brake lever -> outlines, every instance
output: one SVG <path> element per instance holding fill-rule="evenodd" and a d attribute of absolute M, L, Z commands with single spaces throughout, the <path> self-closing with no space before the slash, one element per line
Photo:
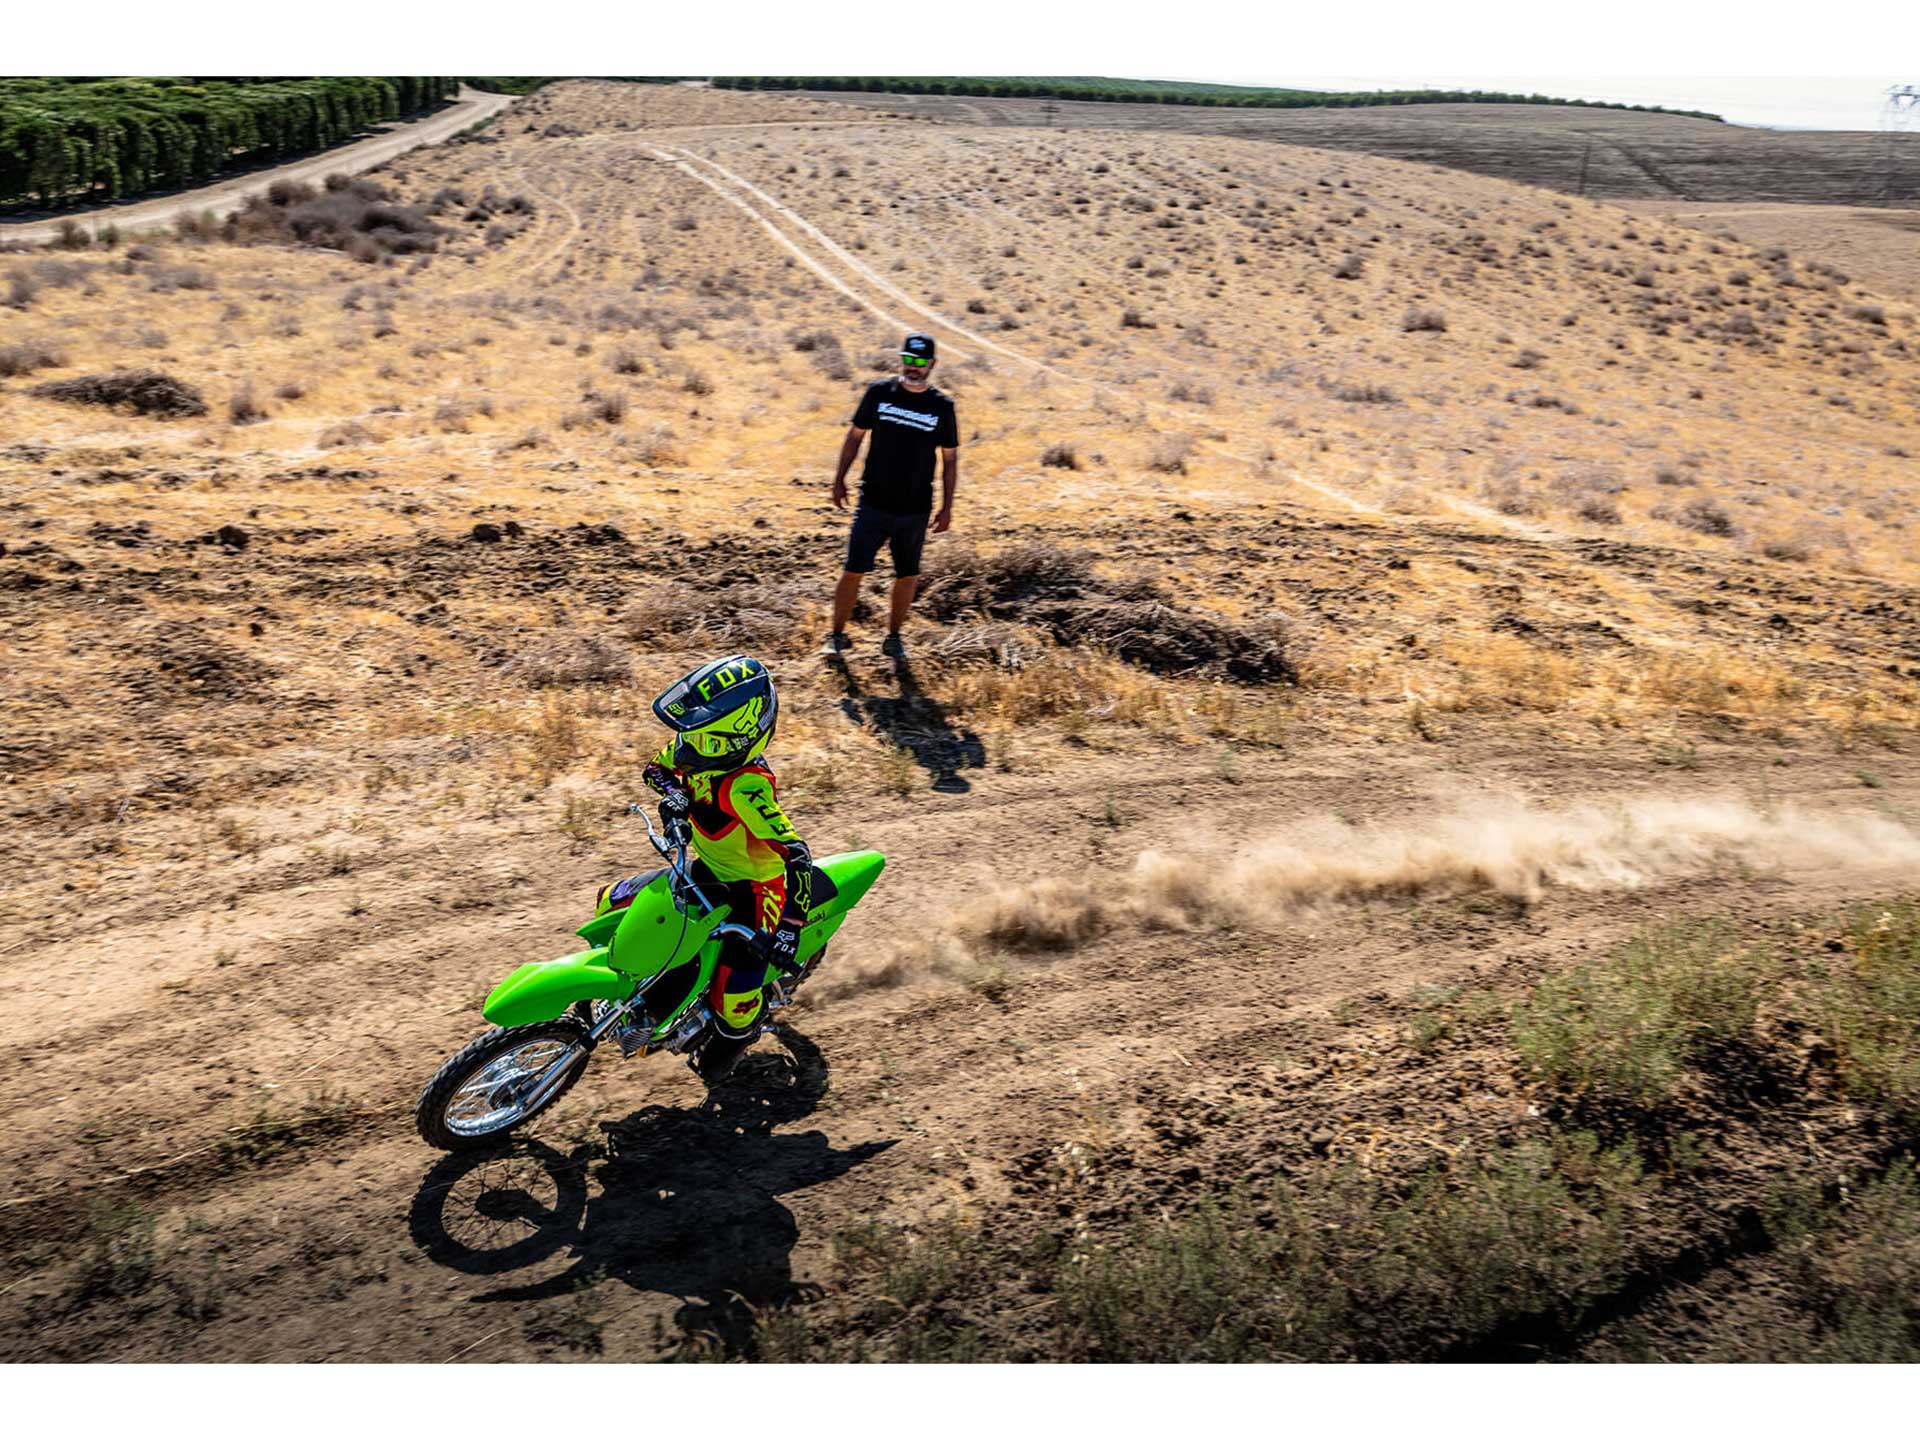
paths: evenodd
<path fill-rule="evenodd" d="M 671 858 L 670 847 L 653 828 L 650 816 L 644 807 L 630 801 L 627 812 L 641 815 L 651 843 L 658 854 L 665 858 Z"/>

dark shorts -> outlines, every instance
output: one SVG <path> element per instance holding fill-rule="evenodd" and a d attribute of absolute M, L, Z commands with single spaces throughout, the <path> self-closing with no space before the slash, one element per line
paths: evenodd
<path fill-rule="evenodd" d="M 861 504 L 856 509 L 851 527 L 845 570 L 860 574 L 870 573 L 883 543 L 890 549 L 895 578 L 917 577 L 920 572 L 922 550 L 930 516 L 926 514 L 898 514 Z"/>

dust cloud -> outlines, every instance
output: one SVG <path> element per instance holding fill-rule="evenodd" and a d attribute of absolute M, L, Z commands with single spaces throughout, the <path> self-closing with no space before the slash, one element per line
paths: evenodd
<path fill-rule="evenodd" d="M 1552 890 L 1627 891 L 1729 868 L 1791 879 L 1797 872 L 1839 870 L 1885 880 L 1920 881 L 1920 832 L 1877 812 L 1813 812 L 1792 806 L 1762 808 L 1738 797 L 1637 798 L 1550 808 L 1519 801 L 1479 801 L 1404 824 L 1372 827 L 1325 818 L 1282 828 L 1222 856 L 1146 849 L 1125 872 L 1046 879 L 1000 888 L 953 912 L 926 937 L 823 980 L 822 995 L 878 988 L 932 975 L 976 984 L 996 955 L 1069 951 L 1104 933 L 1125 928 L 1186 929 L 1245 924 L 1277 914 L 1370 897 L 1414 898 L 1482 891 L 1532 905 Z"/>

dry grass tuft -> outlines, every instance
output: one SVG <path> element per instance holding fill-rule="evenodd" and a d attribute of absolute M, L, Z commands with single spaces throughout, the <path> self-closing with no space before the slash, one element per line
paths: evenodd
<path fill-rule="evenodd" d="M 39 369 L 63 367 L 67 362 L 67 355 L 58 345 L 49 342 L 35 339 L 0 346 L 0 378 L 12 378 L 29 374 Z"/>
<path fill-rule="evenodd" d="M 502 666 L 502 673 L 539 688 L 586 683 L 624 684 L 632 678 L 631 658 L 619 647 L 598 636 L 562 630 L 524 641 L 513 657 Z"/>

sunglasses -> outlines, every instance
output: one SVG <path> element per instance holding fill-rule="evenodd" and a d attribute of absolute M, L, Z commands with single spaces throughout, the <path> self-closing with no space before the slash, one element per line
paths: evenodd
<path fill-rule="evenodd" d="M 904 365 L 914 368 L 927 368 L 934 362 L 930 360 L 902 354 L 901 358 Z"/>

